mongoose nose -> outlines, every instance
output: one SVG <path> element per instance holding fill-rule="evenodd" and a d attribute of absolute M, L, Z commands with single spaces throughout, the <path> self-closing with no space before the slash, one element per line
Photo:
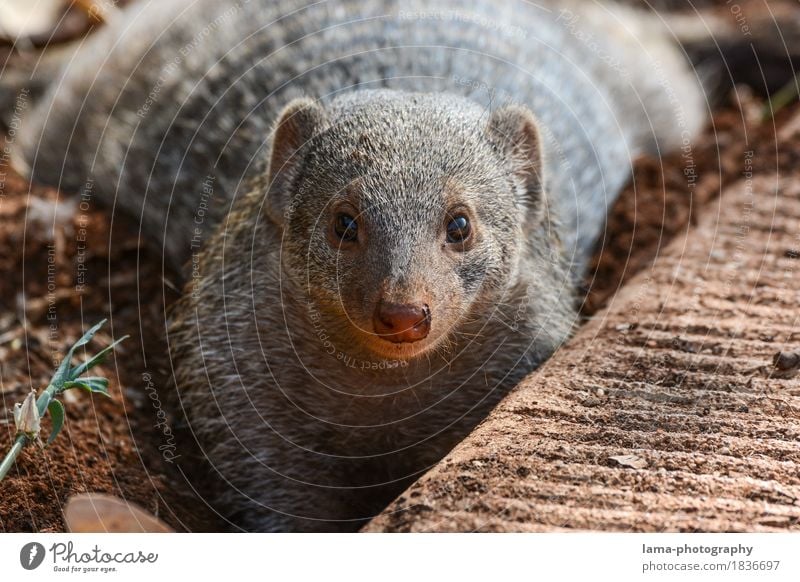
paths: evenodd
<path fill-rule="evenodd" d="M 373 318 L 374 331 L 382 338 L 393 343 L 412 343 L 424 339 L 428 334 L 430 330 L 431 317 L 428 305 L 402 304 L 387 303 L 380 301 L 376 307 Z"/>

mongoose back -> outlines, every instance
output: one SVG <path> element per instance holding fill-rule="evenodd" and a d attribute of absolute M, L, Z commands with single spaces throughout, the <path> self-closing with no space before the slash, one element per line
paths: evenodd
<path fill-rule="evenodd" d="M 354 530 L 461 439 L 514 384 L 552 354 L 576 325 L 575 289 L 611 204 L 630 175 L 631 158 L 643 152 L 670 150 L 688 142 L 704 121 L 704 93 L 681 53 L 662 30 L 629 10 L 579 2 L 440 2 L 256 0 L 233 2 L 175 0 L 137 3 L 87 41 L 24 125 L 15 163 L 35 179 L 76 191 L 87 185 L 103 202 L 141 220 L 142 231 L 173 266 L 186 265 L 187 288 L 169 323 L 171 355 L 180 403 L 216 479 L 208 502 L 237 528 L 266 531 Z"/>

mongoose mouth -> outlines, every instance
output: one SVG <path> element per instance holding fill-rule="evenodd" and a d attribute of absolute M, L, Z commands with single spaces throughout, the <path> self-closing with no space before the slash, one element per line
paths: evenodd
<path fill-rule="evenodd" d="M 372 335 L 373 340 L 368 342 L 367 347 L 373 355 L 384 360 L 401 361 L 410 361 L 423 356 L 433 350 L 435 346 L 439 344 L 439 338 L 428 338 L 414 342 L 392 342 Z"/>

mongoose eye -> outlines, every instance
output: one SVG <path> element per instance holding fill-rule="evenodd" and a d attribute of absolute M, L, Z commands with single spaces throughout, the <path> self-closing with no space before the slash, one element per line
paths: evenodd
<path fill-rule="evenodd" d="M 463 243 L 469 238 L 471 231 L 470 223 L 467 217 L 462 215 L 458 215 L 451 220 L 446 226 L 447 243 Z"/>
<path fill-rule="evenodd" d="M 357 236 L 358 226 L 356 220 L 350 215 L 343 213 L 338 213 L 335 219 L 334 228 L 337 237 L 341 240 L 347 242 L 352 242 L 357 240 Z"/>

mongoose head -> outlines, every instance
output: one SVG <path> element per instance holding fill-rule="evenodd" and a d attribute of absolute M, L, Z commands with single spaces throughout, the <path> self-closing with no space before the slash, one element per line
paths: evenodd
<path fill-rule="evenodd" d="M 266 212 L 271 227 L 282 231 L 281 260 L 283 274 L 305 291 L 312 312 L 324 314 L 325 332 L 342 352 L 357 346 L 382 359 L 410 359 L 425 354 L 490 316 L 516 282 L 519 259 L 531 231 L 542 227 L 546 214 L 540 141 L 535 118 L 526 108 L 511 106 L 490 112 L 463 98 L 449 95 L 374 91 L 360 91 L 341 96 L 324 106 L 309 99 L 296 99 L 284 109 L 275 127 L 269 167 Z"/>

